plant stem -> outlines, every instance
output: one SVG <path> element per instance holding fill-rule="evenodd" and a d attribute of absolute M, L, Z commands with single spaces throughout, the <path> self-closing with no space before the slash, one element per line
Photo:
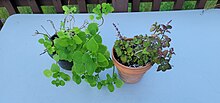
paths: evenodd
<path fill-rule="evenodd" d="M 115 72 L 115 66 L 113 66 L 113 73 L 112 76 Z"/>
<path fill-rule="evenodd" d="M 100 25 L 99 26 L 99 27 L 103 25 L 104 23 L 104 18 L 102 16 L 102 19 L 101 17 L 102 21 Z"/>
<path fill-rule="evenodd" d="M 56 29 L 54 24 L 52 20 L 46 20 L 50 22 L 52 26 L 56 33 L 57 33 L 57 29 Z"/>
<path fill-rule="evenodd" d="M 47 34 L 49 38 L 51 37 L 45 28 L 41 25 L 41 26 Z"/>

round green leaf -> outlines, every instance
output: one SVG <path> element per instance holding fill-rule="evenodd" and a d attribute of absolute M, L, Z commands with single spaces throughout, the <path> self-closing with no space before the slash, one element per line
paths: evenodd
<path fill-rule="evenodd" d="M 44 42 L 44 39 L 42 38 L 37 41 L 41 44 L 45 43 Z"/>
<path fill-rule="evenodd" d="M 95 35 L 98 31 L 98 24 L 96 23 L 91 23 L 87 26 L 89 27 L 87 28 L 92 35 Z"/>
<path fill-rule="evenodd" d="M 82 83 L 81 82 L 81 77 L 75 73 L 73 73 L 72 77 L 74 82 L 78 84 Z"/>
<path fill-rule="evenodd" d="M 98 34 L 97 33 L 94 37 L 95 41 L 98 43 L 102 43 L 102 39 L 100 35 Z"/>
<path fill-rule="evenodd" d="M 94 15 L 91 15 L 89 16 L 90 20 L 94 20 Z"/>
<path fill-rule="evenodd" d="M 60 68 L 57 64 L 53 63 L 51 67 L 51 71 L 54 72 L 59 72 L 60 70 Z"/>
<path fill-rule="evenodd" d="M 62 80 L 59 81 L 61 86 L 64 86 L 65 84 L 66 83 Z"/>
<path fill-rule="evenodd" d="M 52 71 L 48 69 L 45 69 L 43 72 L 45 76 L 49 78 L 50 77 L 52 76 Z"/>
<path fill-rule="evenodd" d="M 53 59 L 57 62 L 58 62 L 60 58 L 59 59 L 59 55 L 55 54 L 53 57 Z"/>
<path fill-rule="evenodd" d="M 102 62 L 107 61 L 107 60 L 103 54 L 99 53 L 98 52 L 97 58 L 98 62 Z"/>
<path fill-rule="evenodd" d="M 99 47 L 97 43 L 94 39 L 95 38 L 92 38 L 87 42 L 86 47 L 87 49 L 92 52 L 97 52 Z"/>
<path fill-rule="evenodd" d="M 78 74 L 83 74 L 85 71 L 85 66 L 81 63 L 74 62 L 74 65 L 72 69 Z M 87 68 L 86 67 L 86 69 L 87 69 Z"/>
<path fill-rule="evenodd" d="M 83 54 L 81 51 L 77 51 L 73 53 L 72 57 L 74 62 L 82 62 L 82 58 Z"/>
<path fill-rule="evenodd" d="M 76 44 L 81 44 L 82 42 L 82 40 L 76 35 L 74 35 L 73 37 L 73 41 L 74 39 Z"/>

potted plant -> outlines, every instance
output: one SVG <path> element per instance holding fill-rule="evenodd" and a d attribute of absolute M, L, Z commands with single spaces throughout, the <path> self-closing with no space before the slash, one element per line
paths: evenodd
<path fill-rule="evenodd" d="M 56 62 L 51 65 L 50 69 L 47 69 L 43 72 L 46 77 L 50 78 L 51 77 L 55 79 L 51 83 L 56 86 L 64 86 L 67 81 L 73 80 L 76 84 L 80 84 L 83 79 L 92 87 L 96 87 L 100 90 L 103 86 L 107 86 L 110 92 L 114 91 L 115 86 L 119 88 L 124 84 L 118 77 L 113 68 L 113 72 L 112 75 L 106 73 L 106 79 L 101 79 L 99 75 L 103 71 L 107 70 L 109 68 L 113 67 L 113 63 L 110 57 L 110 53 L 107 48 L 102 42 L 102 38 L 100 35 L 99 28 L 104 22 L 103 15 L 106 15 L 114 10 L 110 4 L 106 3 L 102 3 L 97 5 L 93 10 L 94 14 L 91 14 L 89 17 L 90 20 L 85 20 L 84 24 L 79 27 L 73 24 L 77 22 L 74 17 L 73 13 L 76 12 L 76 8 L 74 7 L 63 6 L 63 10 L 65 11 L 66 16 L 60 25 L 60 29 L 58 31 L 54 26 L 52 21 L 50 21 L 54 28 L 56 32 L 52 37 L 47 33 L 41 33 L 37 31 L 36 34 L 40 34 L 44 35 L 44 38 L 39 39 L 39 43 L 45 45 L 43 46 L 47 49 L 45 50 Z M 71 76 L 60 70 L 60 67 L 64 68 L 64 69 L 73 71 Z M 96 23 L 101 21 L 101 24 Z M 44 27 L 42 28 L 46 31 Z"/>
<path fill-rule="evenodd" d="M 123 81 L 127 83 L 135 83 L 139 81 L 147 70 L 148 70 L 155 64 L 159 65 L 158 66 L 157 71 L 163 71 L 163 72 L 172 68 L 171 64 L 170 66 L 170 61 L 174 52 L 174 48 L 170 47 L 171 37 L 170 39 L 166 33 L 170 33 L 170 31 L 169 31 L 172 27 L 170 24 L 170 20 L 166 25 L 162 24 L 156 24 L 158 23 L 153 24 L 150 30 L 154 34 L 150 35 L 137 35 L 132 38 L 127 38 L 122 36 L 119 31 L 115 24 L 113 24 L 116 29 L 117 33 L 118 40 L 116 40 L 114 46 L 112 50 L 112 57 L 114 65 L 117 67 L 120 76 Z"/>

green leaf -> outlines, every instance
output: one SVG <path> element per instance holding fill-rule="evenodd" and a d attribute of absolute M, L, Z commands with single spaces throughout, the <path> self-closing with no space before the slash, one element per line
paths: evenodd
<path fill-rule="evenodd" d="M 92 35 L 95 35 L 98 31 L 98 24 L 96 23 L 91 23 L 87 26 L 89 27 L 87 28 Z"/>
<path fill-rule="evenodd" d="M 68 38 L 56 38 L 54 41 L 55 46 L 59 46 L 66 47 L 69 45 L 68 40 Z"/>
<path fill-rule="evenodd" d="M 69 7 L 65 6 L 62 6 L 62 8 L 65 12 L 69 11 Z"/>
<path fill-rule="evenodd" d="M 81 77 L 75 73 L 73 73 L 72 77 L 74 82 L 78 84 L 82 83 L 81 82 Z"/>
<path fill-rule="evenodd" d="M 43 72 L 46 77 L 50 78 L 52 75 L 52 71 L 48 69 L 45 69 Z"/>
<path fill-rule="evenodd" d="M 99 44 L 99 47 L 98 52 L 103 54 L 107 51 L 107 47 L 105 45 L 101 44 Z"/>
<path fill-rule="evenodd" d="M 108 74 L 106 74 L 107 80 L 108 82 L 112 82 L 112 79 L 110 75 Z"/>
<path fill-rule="evenodd" d="M 128 53 L 130 53 L 134 50 L 130 47 L 128 47 L 127 50 Z"/>
<path fill-rule="evenodd" d="M 98 34 L 97 33 L 94 37 L 95 41 L 98 43 L 102 43 L 102 39 L 100 35 Z"/>
<path fill-rule="evenodd" d="M 114 87 L 112 83 L 110 83 L 109 85 L 108 83 L 108 88 L 110 92 L 113 92 L 114 91 Z"/>
<path fill-rule="evenodd" d="M 115 81 L 115 84 L 117 88 L 121 88 L 123 86 L 124 82 L 122 80 L 118 79 Z"/>
<path fill-rule="evenodd" d="M 94 76 L 90 75 L 88 75 L 84 78 L 86 78 L 86 80 L 90 85 L 91 86 L 93 87 L 96 86 L 96 82 L 97 82 Z"/>
<path fill-rule="evenodd" d="M 74 35 L 73 38 L 74 41 L 75 39 L 76 44 L 81 44 L 82 42 L 82 40 L 76 35 Z"/>
<path fill-rule="evenodd" d="M 52 80 L 51 84 L 52 83 L 54 86 L 56 84 L 56 80 Z"/>
<path fill-rule="evenodd" d="M 65 35 L 63 31 L 58 31 L 57 34 L 58 37 L 61 38 L 65 37 Z"/>
<path fill-rule="evenodd" d="M 44 39 L 42 38 L 37 41 L 41 44 L 44 44 Z"/>
<path fill-rule="evenodd" d="M 98 62 L 99 67 L 106 67 L 110 64 L 109 63 L 108 61 L 103 61 L 105 62 Z"/>
<path fill-rule="evenodd" d="M 79 63 L 77 62 L 82 62 L 82 58 L 83 54 L 81 51 L 77 51 L 73 53 L 72 57 L 74 62 Z"/>
<path fill-rule="evenodd" d="M 82 57 L 82 62 L 84 63 L 88 63 L 93 62 L 93 61 L 89 54 L 88 53 L 84 53 Z"/>
<path fill-rule="evenodd" d="M 76 72 L 78 74 L 83 74 L 85 71 L 85 67 L 82 63 L 78 63 L 74 62 L 74 67 L 73 65 L 72 70 Z"/>
<path fill-rule="evenodd" d="M 165 26 L 168 28 L 166 29 L 172 29 L 172 26 L 170 25 Z"/>
<path fill-rule="evenodd" d="M 126 63 L 127 59 L 128 58 L 124 55 L 123 54 L 120 58 L 122 62 L 122 63 Z"/>
<path fill-rule="evenodd" d="M 53 78 L 57 78 L 60 77 L 60 73 L 58 72 L 54 73 L 53 74 Z"/>
<path fill-rule="evenodd" d="M 55 54 L 53 57 L 53 59 L 57 62 L 58 62 L 60 58 L 59 59 L 59 55 Z"/>
<path fill-rule="evenodd" d="M 59 81 L 61 86 L 64 86 L 65 84 L 66 83 L 62 80 Z"/>
<path fill-rule="evenodd" d="M 90 20 L 94 20 L 94 15 L 91 15 L 89 16 Z"/>
<path fill-rule="evenodd" d="M 106 52 L 104 54 L 106 58 L 110 58 L 110 52 L 106 50 Z"/>
<path fill-rule="evenodd" d="M 97 61 L 100 62 L 102 62 L 107 61 L 107 60 L 103 54 L 99 53 L 98 53 L 97 57 Z"/>
<path fill-rule="evenodd" d="M 53 63 L 51 67 L 51 71 L 54 72 L 59 72 L 60 70 L 60 68 L 57 64 Z"/>
<path fill-rule="evenodd" d="M 92 75 L 95 71 L 97 67 L 96 63 L 92 62 L 88 62 L 90 63 L 86 63 L 85 67 L 89 75 Z"/>
<path fill-rule="evenodd" d="M 103 87 L 102 86 L 101 82 L 98 82 L 97 87 L 99 90 Z"/>
<path fill-rule="evenodd" d="M 55 84 L 57 87 L 60 85 L 60 80 L 58 79 L 56 79 Z"/>
<path fill-rule="evenodd" d="M 68 81 L 70 81 L 70 76 L 62 72 L 60 72 L 60 76 L 63 80 Z"/>
<path fill-rule="evenodd" d="M 86 36 L 85 32 L 80 32 L 79 31 L 78 36 L 84 43 L 86 40 Z"/>
<path fill-rule="evenodd" d="M 89 75 L 91 75 L 95 72 L 96 68 L 97 68 L 96 63 L 95 64 L 89 54 L 84 54 L 82 58 L 83 63 L 85 63 L 85 67 Z"/>
<path fill-rule="evenodd" d="M 82 31 L 77 27 L 75 27 L 72 29 L 76 35 L 77 34 Z"/>
<path fill-rule="evenodd" d="M 76 12 L 77 8 L 76 10 L 76 7 L 71 7 L 70 11 L 71 9 L 71 12 Z"/>
<path fill-rule="evenodd" d="M 87 49 L 92 52 L 97 52 L 99 47 L 98 46 L 97 42 L 93 39 L 95 38 L 92 38 L 87 42 L 86 47 Z"/>

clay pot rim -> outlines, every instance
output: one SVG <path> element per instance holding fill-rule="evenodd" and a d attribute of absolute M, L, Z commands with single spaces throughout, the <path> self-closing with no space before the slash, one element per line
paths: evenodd
<path fill-rule="evenodd" d="M 152 64 L 150 62 L 148 63 L 144 66 L 140 66 L 135 68 L 136 67 L 129 67 L 124 65 L 118 61 L 117 60 L 114 55 L 114 52 L 115 50 L 113 46 L 112 51 L 112 58 L 117 64 L 126 69 L 133 70 L 138 70 L 145 69 L 147 67 L 152 66 Z M 129 37 L 129 39 L 130 39 L 130 38 Z"/>

